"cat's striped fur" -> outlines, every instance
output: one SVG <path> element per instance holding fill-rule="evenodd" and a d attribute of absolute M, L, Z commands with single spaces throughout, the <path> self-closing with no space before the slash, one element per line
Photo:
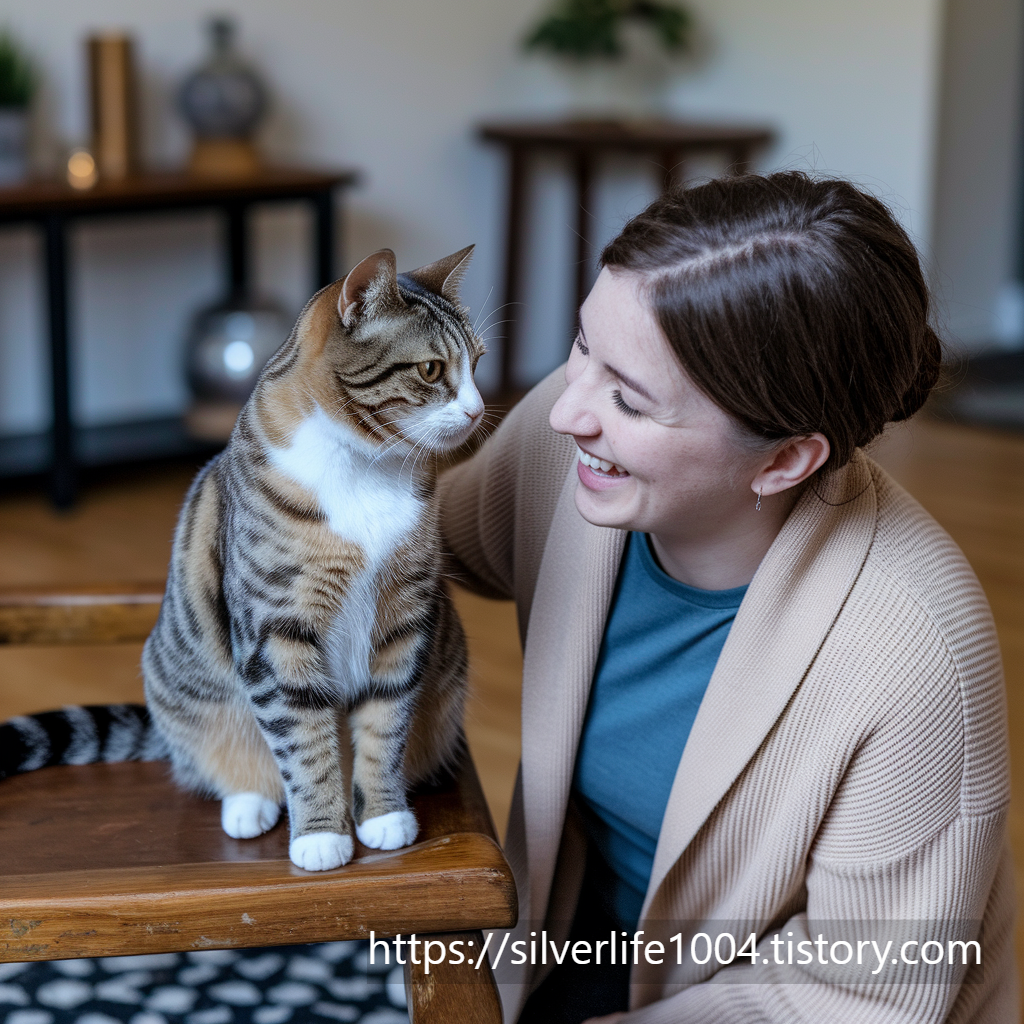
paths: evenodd
<path fill-rule="evenodd" d="M 169 758 L 170 751 L 165 739 L 154 729 L 146 707 L 135 704 L 68 706 L 60 710 L 16 717 L 0 724 L 0 779 L 57 764 L 83 764 L 132 760 L 159 760 Z"/>
<path fill-rule="evenodd" d="M 309 301 L 289 339 L 266 366 L 225 450 L 199 473 L 188 494 L 177 526 L 167 588 L 159 619 L 144 648 L 143 667 L 148 711 L 168 747 L 177 779 L 187 788 L 221 799 L 224 830 L 237 837 L 255 836 L 273 826 L 284 803 L 290 818 L 292 861 L 309 870 L 337 867 L 353 855 L 352 820 L 363 844 L 388 850 L 413 842 L 417 826 L 407 803 L 407 787 L 435 772 L 458 751 L 466 680 L 464 636 L 442 579 L 431 455 L 461 445 L 482 419 L 483 405 L 471 375 L 483 349 L 455 292 L 471 249 L 398 277 L 392 252 L 383 249 Z"/>

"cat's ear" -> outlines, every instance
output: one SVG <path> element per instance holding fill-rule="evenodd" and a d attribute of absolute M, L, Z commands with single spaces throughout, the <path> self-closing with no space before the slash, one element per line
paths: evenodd
<path fill-rule="evenodd" d="M 402 309 L 405 304 L 398 290 L 396 259 L 394 252 L 385 248 L 374 253 L 364 259 L 351 270 L 344 280 L 338 300 L 338 311 L 346 328 L 352 328 L 359 319 L 382 315 Z"/>
<path fill-rule="evenodd" d="M 475 246 L 471 245 L 455 253 L 411 272 L 406 275 L 428 290 L 454 303 L 458 303 L 458 290 L 467 268 Z"/>

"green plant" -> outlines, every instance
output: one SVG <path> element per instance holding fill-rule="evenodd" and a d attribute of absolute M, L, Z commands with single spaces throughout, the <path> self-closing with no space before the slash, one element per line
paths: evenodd
<path fill-rule="evenodd" d="M 35 87 L 35 78 L 32 66 L 28 59 L 19 48 L 9 32 L 4 30 L 0 32 L 0 107 L 27 107 L 30 101 Z"/>
<path fill-rule="evenodd" d="M 558 0 L 551 13 L 540 22 L 524 40 L 525 48 L 547 50 L 556 54 L 580 59 L 621 56 L 624 49 L 618 33 L 622 23 L 631 20 L 647 24 L 667 51 L 676 52 L 686 48 L 693 20 L 688 11 L 676 4 L 650 0 Z"/>

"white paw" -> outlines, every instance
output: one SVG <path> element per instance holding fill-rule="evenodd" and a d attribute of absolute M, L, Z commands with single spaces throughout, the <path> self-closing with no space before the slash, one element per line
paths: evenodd
<path fill-rule="evenodd" d="M 301 836 L 291 841 L 289 851 L 290 859 L 296 866 L 308 871 L 322 871 L 334 869 L 347 863 L 352 857 L 354 850 L 354 843 L 350 836 L 329 832 L 320 832 Z"/>
<path fill-rule="evenodd" d="M 277 803 L 257 793 L 238 793 L 224 798 L 222 802 L 222 813 L 221 817 L 223 830 L 233 838 L 252 838 L 260 835 L 272 828 L 277 822 L 280 816 L 280 808 Z"/>
<path fill-rule="evenodd" d="M 361 844 L 371 848 L 386 850 L 393 850 L 409 845 L 415 840 L 418 830 L 416 819 L 410 810 L 392 812 L 367 819 L 355 828 Z"/>

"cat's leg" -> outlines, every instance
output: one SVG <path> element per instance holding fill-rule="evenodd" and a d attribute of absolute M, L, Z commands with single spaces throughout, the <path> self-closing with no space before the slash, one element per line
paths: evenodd
<path fill-rule="evenodd" d="M 279 820 L 285 795 L 280 772 L 266 739 L 251 710 L 233 701 L 225 704 L 208 705 L 200 709 L 193 706 L 191 718 L 178 732 L 187 731 L 193 735 L 179 739 L 179 749 L 188 751 L 187 764 L 184 758 L 176 758 L 176 775 L 182 782 L 222 798 L 221 822 L 224 832 L 233 838 L 244 839 L 257 837 L 273 828 Z"/>
<path fill-rule="evenodd" d="M 434 605 L 433 626 L 430 650 L 424 661 L 418 686 L 419 693 L 405 757 L 405 776 L 410 785 L 434 778 L 457 762 L 465 747 L 463 727 L 464 708 L 468 684 L 468 656 L 464 631 L 448 592 L 442 584 L 438 589 Z"/>
<path fill-rule="evenodd" d="M 405 750 L 414 711 L 415 693 L 410 689 L 396 695 L 375 695 L 365 700 L 349 713 L 349 722 L 353 747 L 353 811 L 356 822 L 356 834 L 363 845 L 378 849 L 391 850 L 406 846 L 414 841 L 418 830 L 416 819 L 407 802 L 407 783 L 404 771 Z"/>
<path fill-rule="evenodd" d="M 414 842 L 418 829 L 407 798 L 410 785 L 436 774 L 456 761 L 463 742 L 462 719 L 467 677 L 467 660 L 464 633 L 446 589 L 439 583 L 431 598 L 406 607 L 393 607 L 390 631 L 379 644 L 370 670 L 376 694 L 351 712 L 349 718 L 354 750 L 353 799 L 358 838 L 365 845 L 382 849 L 394 849 Z"/>
<path fill-rule="evenodd" d="M 279 819 L 285 795 L 280 774 L 269 747 L 250 709 L 233 702 L 190 702 L 187 714 L 169 716 L 150 692 L 149 708 L 170 741 L 175 777 L 185 788 L 220 798 L 222 802 L 221 822 L 224 832 L 234 838 L 253 838 L 271 829 Z"/>
<path fill-rule="evenodd" d="M 241 792 L 232 794 L 223 798 L 221 818 L 223 831 L 232 838 L 254 838 L 273 828 L 279 819 L 281 809 L 279 803 L 254 792 Z"/>
<path fill-rule="evenodd" d="M 291 836 L 289 855 L 293 863 L 306 870 L 329 870 L 348 863 L 354 852 L 343 771 L 337 711 L 324 697 L 325 688 L 307 683 L 302 685 L 271 670 L 275 665 L 268 657 L 247 682 L 252 710 L 282 784 L 288 810 Z M 317 680 L 315 673 L 309 672 L 306 679 Z M 266 654 L 276 654 L 279 662 L 281 651 L 270 651 Z"/>
<path fill-rule="evenodd" d="M 284 783 L 290 822 L 291 839 L 289 853 L 292 862 L 305 870 L 329 870 L 347 863 L 354 853 L 343 775 L 336 710 L 309 698 L 301 705 L 296 694 L 281 693 L 276 700 L 259 709 L 258 717 Z"/>

